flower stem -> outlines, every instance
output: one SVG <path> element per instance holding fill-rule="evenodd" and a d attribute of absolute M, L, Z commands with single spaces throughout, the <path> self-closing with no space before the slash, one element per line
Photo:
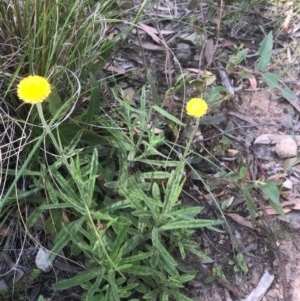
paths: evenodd
<path fill-rule="evenodd" d="M 36 105 L 37 107 L 38 113 L 44 129 L 51 139 L 56 149 L 63 158 L 63 153 L 62 149 L 57 142 L 56 139 L 50 129 L 50 128 L 45 119 L 44 116 L 41 103 L 37 103 Z"/>
<path fill-rule="evenodd" d="M 183 156 L 184 159 L 186 159 L 189 154 L 190 148 L 194 138 L 199 128 L 200 118 L 197 118 L 196 120 L 196 124 L 195 124 L 192 132 L 187 143 Z"/>

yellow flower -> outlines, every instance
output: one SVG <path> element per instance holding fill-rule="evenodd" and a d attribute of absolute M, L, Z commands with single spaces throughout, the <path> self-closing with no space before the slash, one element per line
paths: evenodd
<path fill-rule="evenodd" d="M 51 86 L 47 79 L 43 77 L 36 75 L 30 75 L 21 80 L 17 87 L 17 94 L 20 99 L 27 103 L 34 104 L 40 103 L 44 101 L 49 95 L 51 91 Z"/>
<path fill-rule="evenodd" d="M 205 114 L 206 114 L 208 108 L 207 104 L 205 100 L 201 98 L 192 98 L 191 100 L 187 102 L 186 107 L 187 114 L 193 117 L 198 118 L 199 118 Z"/>

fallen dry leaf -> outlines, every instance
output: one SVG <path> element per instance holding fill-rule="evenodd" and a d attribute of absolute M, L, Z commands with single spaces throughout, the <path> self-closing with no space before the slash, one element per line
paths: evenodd
<path fill-rule="evenodd" d="M 295 200 L 286 201 L 281 203 L 281 205 L 285 214 L 291 212 L 293 210 L 300 210 L 300 199 L 293 199 Z M 266 206 L 266 213 L 269 215 L 280 215 L 270 206 Z"/>
<path fill-rule="evenodd" d="M 168 30 L 161 30 L 159 31 L 155 28 L 140 22 L 139 27 L 147 33 L 156 43 L 160 44 L 161 42 L 160 38 L 157 36 L 160 32 L 161 35 L 168 35 L 174 33 L 174 31 Z"/>
<path fill-rule="evenodd" d="M 143 47 L 145 49 L 155 51 L 160 51 L 164 50 L 164 48 L 155 44 L 148 42 L 144 42 L 140 43 L 139 41 L 134 39 L 130 39 L 128 42 L 140 47 Z"/>
<path fill-rule="evenodd" d="M 212 39 L 208 39 L 205 44 L 205 48 L 204 55 L 206 62 L 209 65 L 211 63 L 215 53 L 216 48 L 215 50 L 215 47 L 214 40 Z"/>
<path fill-rule="evenodd" d="M 293 30 L 292 31 L 291 21 L 293 13 L 293 11 L 291 10 L 287 12 L 287 15 L 285 19 L 283 24 L 283 28 L 286 33 L 286 34 L 290 35 L 291 34 Z"/>
<path fill-rule="evenodd" d="M 0 230 L 0 236 L 7 237 L 12 236 L 14 233 L 15 232 L 11 229 L 7 227 L 1 227 Z"/>
<path fill-rule="evenodd" d="M 235 221 L 240 224 L 250 229 L 253 229 L 253 227 L 252 223 L 243 217 L 237 214 L 233 213 L 226 214 L 229 216 Z"/>
<path fill-rule="evenodd" d="M 255 77 L 254 76 L 249 78 L 248 78 L 252 91 L 256 91 L 257 87 L 257 81 Z"/>

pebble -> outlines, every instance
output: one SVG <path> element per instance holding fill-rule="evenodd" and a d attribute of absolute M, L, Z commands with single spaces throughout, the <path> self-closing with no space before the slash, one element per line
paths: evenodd
<path fill-rule="evenodd" d="M 40 248 L 36 256 L 35 263 L 37 267 L 41 270 L 45 272 L 49 272 L 52 268 L 53 258 L 51 258 L 51 252 L 45 249 L 41 248 Z"/>
<path fill-rule="evenodd" d="M 275 151 L 279 158 L 285 158 L 296 157 L 297 155 L 297 144 L 293 138 L 289 136 L 286 136 L 278 142 L 275 146 Z"/>
<path fill-rule="evenodd" d="M 282 183 L 283 188 L 287 189 L 288 190 L 292 190 L 293 186 L 293 182 L 291 180 L 287 179 Z"/>
<path fill-rule="evenodd" d="M 190 45 L 186 43 L 178 43 L 176 47 L 175 53 L 176 57 L 179 61 L 189 61 L 191 58 L 192 53 Z"/>

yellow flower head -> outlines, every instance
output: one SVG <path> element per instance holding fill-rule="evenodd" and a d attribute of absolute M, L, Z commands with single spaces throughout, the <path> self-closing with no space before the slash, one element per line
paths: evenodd
<path fill-rule="evenodd" d="M 205 100 L 201 98 L 192 98 L 191 100 L 187 102 L 186 107 L 187 114 L 193 117 L 198 118 L 206 114 L 208 108 L 207 104 Z"/>
<path fill-rule="evenodd" d="M 20 99 L 27 103 L 34 104 L 40 103 L 44 101 L 49 95 L 51 91 L 51 86 L 47 79 L 43 77 L 35 75 L 30 75 L 21 80 L 17 87 L 17 94 Z"/>

